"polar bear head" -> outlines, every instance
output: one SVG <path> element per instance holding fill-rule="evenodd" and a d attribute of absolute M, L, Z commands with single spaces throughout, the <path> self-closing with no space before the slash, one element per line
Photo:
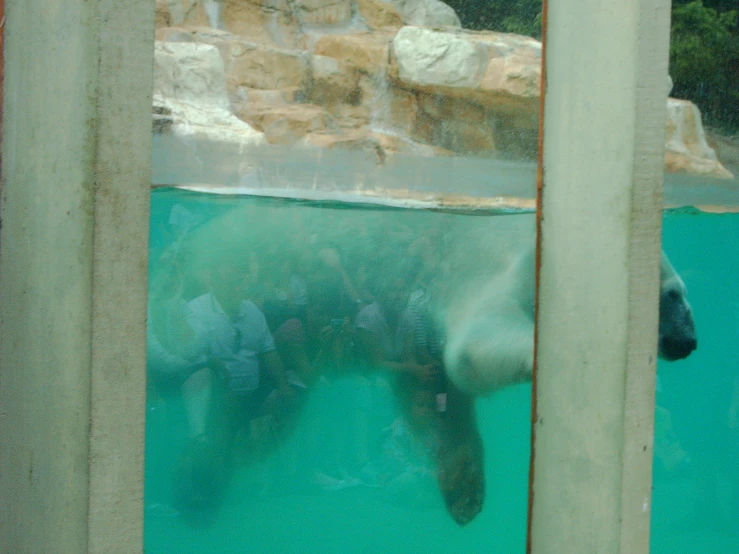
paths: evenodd
<path fill-rule="evenodd" d="M 462 309 L 448 311 L 444 358 L 447 374 L 459 389 L 469 394 L 483 396 L 506 386 L 531 380 L 533 364 L 534 310 L 534 259 L 533 250 L 521 256 L 511 268 L 479 290 Z M 662 252 L 659 316 L 658 356 L 668 362 L 687 358 L 697 347 L 695 327 L 691 306 L 688 301 L 686 287 L 666 256 Z"/>
<path fill-rule="evenodd" d="M 695 326 L 692 310 L 687 298 L 687 291 L 685 285 L 663 251 L 661 262 L 660 308 L 659 315 L 659 338 L 658 349 L 659 357 L 667 361 L 673 361 L 686 358 L 696 349 L 697 345 Z"/>

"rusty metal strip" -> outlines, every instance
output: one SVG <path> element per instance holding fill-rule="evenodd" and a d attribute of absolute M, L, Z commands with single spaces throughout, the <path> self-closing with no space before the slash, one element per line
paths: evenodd
<path fill-rule="evenodd" d="M 4 77 L 4 32 L 6 19 L 4 11 L 4 0 L 0 0 L 0 192 L 2 192 L 2 113 L 3 99 Z"/>
<path fill-rule="evenodd" d="M 526 554 L 532 554 L 532 520 L 534 500 L 534 476 L 535 442 L 536 425 L 538 417 L 537 410 L 537 362 L 539 327 L 539 299 L 542 236 L 542 200 L 544 181 L 544 162 L 543 158 L 544 146 L 544 110 L 547 81 L 546 62 L 547 42 L 548 0 L 542 0 L 542 50 L 540 92 L 539 101 L 539 122 L 537 164 L 536 236 L 535 279 L 534 351 L 533 356 L 532 381 L 530 458 L 528 496 Z"/>

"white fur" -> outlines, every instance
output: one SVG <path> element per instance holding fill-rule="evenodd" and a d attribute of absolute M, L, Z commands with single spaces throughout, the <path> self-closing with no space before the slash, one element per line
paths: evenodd
<path fill-rule="evenodd" d="M 447 374 L 454 384 L 464 392 L 477 396 L 487 395 L 506 386 L 530 381 L 533 369 L 535 268 L 533 245 L 505 268 L 488 279 L 487 283 L 474 290 L 468 285 L 463 291 L 450 295 L 450 304 L 442 313 L 447 339 L 444 358 Z M 677 341 L 695 339 L 695 329 L 685 286 L 663 252 L 661 279 L 662 298 L 660 316 L 660 356 L 668 360 L 680 358 L 662 356 L 663 339 L 667 336 Z M 667 301 L 665 292 L 673 290 L 672 300 Z"/>

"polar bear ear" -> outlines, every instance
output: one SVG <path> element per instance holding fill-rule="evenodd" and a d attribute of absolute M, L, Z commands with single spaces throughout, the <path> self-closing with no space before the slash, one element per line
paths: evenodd
<path fill-rule="evenodd" d="M 661 280 L 663 282 L 677 275 L 670 261 L 664 251 L 661 251 L 661 266 L 660 270 Z"/>

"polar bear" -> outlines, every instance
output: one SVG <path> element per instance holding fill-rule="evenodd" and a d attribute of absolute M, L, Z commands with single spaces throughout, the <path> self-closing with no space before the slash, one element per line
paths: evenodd
<path fill-rule="evenodd" d="M 446 317 L 445 326 L 447 337 L 444 359 L 447 375 L 461 391 L 476 396 L 484 396 L 506 386 L 529 381 L 532 375 L 534 340 L 535 251 L 531 245 L 506 268 L 484 283 L 473 299 L 454 298 L 454 304 L 445 310 Z M 697 348 L 694 320 L 685 285 L 663 251 L 661 257 L 661 268 L 658 353 L 660 358 L 670 362 L 686 358 Z"/>
<path fill-rule="evenodd" d="M 475 399 L 504 387 L 531 380 L 533 357 L 535 277 L 535 218 L 533 214 L 495 217 L 474 217 L 424 212 L 420 210 L 386 211 L 313 209 L 294 204 L 252 201 L 217 215 L 188 234 L 178 252 L 189 275 L 196 278 L 201 266 L 232 264 L 250 252 L 258 254 L 264 263 L 259 270 L 260 281 L 273 282 L 269 273 L 287 267 L 302 267 L 302 260 L 287 260 L 288 252 L 313 251 L 329 245 L 357 267 L 377 266 L 380 259 L 392 261 L 382 278 L 387 282 L 396 281 L 394 271 L 413 265 L 407 264 L 418 238 L 425 238 L 430 250 L 418 256 L 430 290 L 429 314 L 441 332 L 442 362 L 448 378 L 446 409 L 441 422 L 441 456 L 439 462 L 439 487 L 449 513 L 460 526 L 471 522 L 482 509 L 485 495 L 484 450 L 477 424 Z M 659 340 L 659 353 L 666 361 L 687 357 L 696 347 L 694 323 L 684 284 L 664 254 L 662 260 Z M 349 272 L 359 280 L 361 271 Z M 217 254 L 227 250 L 233 255 Z"/>
<path fill-rule="evenodd" d="M 477 429 L 474 402 L 475 397 L 488 395 L 506 386 L 530 381 L 532 376 L 534 341 L 535 251 L 533 245 L 511 259 L 507 265 L 494 264 L 488 277 L 476 279 L 474 287 L 453 285 L 446 290 L 446 305 L 439 311 L 446 337 L 444 355 L 445 371 L 450 380 L 450 411 L 445 422 L 439 485 L 449 513 L 459 525 L 466 525 L 481 511 L 485 494 L 483 445 Z M 667 362 L 688 357 L 697 347 L 695 324 L 685 285 L 663 251 L 661 258 L 658 355 Z"/>

